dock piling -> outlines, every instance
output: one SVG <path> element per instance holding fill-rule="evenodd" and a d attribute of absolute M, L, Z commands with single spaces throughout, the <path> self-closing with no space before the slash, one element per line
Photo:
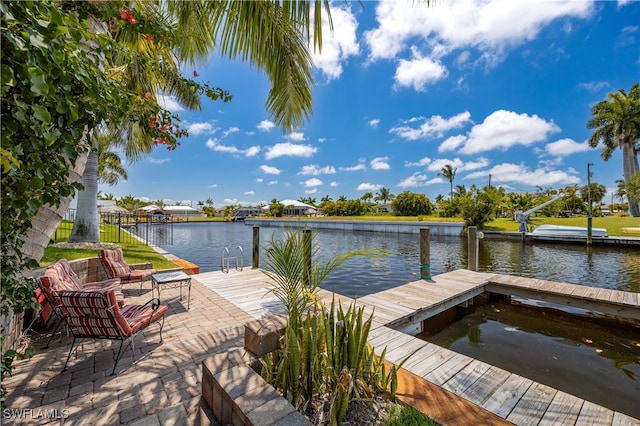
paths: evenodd
<path fill-rule="evenodd" d="M 252 268 L 255 269 L 259 268 L 259 226 L 254 226 L 253 228 L 252 259 Z"/>
<path fill-rule="evenodd" d="M 479 266 L 478 261 L 479 244 L 477 228 L 476 226 L 468 226 L 468 269 L 474 271 L 478 271 Z"/>
<path fill-rule="evenodd" d="M 424 228 L 420 228 L 420 275 L 421 279 L 426 280 L 431 280 L 430 261 L 430 228 L 426 227 Z"/>

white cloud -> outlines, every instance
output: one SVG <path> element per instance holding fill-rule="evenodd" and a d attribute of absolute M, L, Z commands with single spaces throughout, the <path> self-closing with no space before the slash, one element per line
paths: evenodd
<path fill-rule="evenodd" d="M 589 82 L 586 82 L 578 84 L 579 88 L 580 88 L 594 93 L 610 87 L 609 83 L 605 81 L 600 81 L 598 82 L 593 81 Z"/>
<path fill-rule="evenodd" d="M 424 157 L 416 162 L 411 162 L 405 161 L 405 167 L 421 167 L 429 165 L 431 163 L 431 159 L 428 157 Z"/>
<path fill-rule="evenodd" d="M 510 111 L 498 110 L 486 117 L 483 123 L 475 125 L 468 133 L 465 140 L 459 140 L 446 146 L 449 151 L 456 143 L 463 145 L 459 152 L 465 154 L 471 154 L 498 149 L 505 151 L 513 146 L 518 145 L 528 146 L 546 140 L 551 133 L 559 132 L 560 128 L 551 121 L 547 121 L 535 115 L 519 114 Z M 439 151 L 445 151 L 442 144 Z"/>
<path fill-rule="evenodd" d="M 378 157 L 371 160 L 370 165 L 372 170 L 387 170 L 391 169 L 391 167 L 388 162 L 389 158 L 389 157 L 384 156 L 386 157 Z"/>
<path fill-rule="evenodd" d="M 203 123 L 192 123 L 187 126 L 186 129 L 190 135 L 211 134 L 215 133 L 218 129 L 214 127 L 211 123 L 201 122 Z"/>
<path fill-rule="evenodd" d="M 466 171 L 476 170 L 487 166 L 491 163 L 487 158 L 483 157 L 479 157 L 477 161 L 473 161 L 463 162 L 460 158 L 448 159 L 436 159 L 426 168 L 430 171 L 440 172 L 442 168 L 449 164 L 450 165 L 459 172 Z"/>
<path fill-rule="evenodd" d="M 253 157 L 258 154 L 261 150 L 262 149 L 258 146 L 253 146 L 245 150 L 245 153 L 246 157 Z"/>
<path fill-rule="evenodd" d="M 268 185 L 275 185 L 279 182 L 276 180 L 272 180 L 268 182 Z"/>
<path fill-rule="evenodd" d="M 236 204 L 238 203 L 238 199 L 234 198 L 233 199 L 229 198 L 225 198 L 223 202 L 226 204 Z"/>
<path fill-rule="evenodd" d="M 315 175 L 315 176 L 323 174 L 335 174 L 336 172 L 335 168 L 332 166 L 319 167 L 318 165 L 307 165 L 302 167 L 301 171 L 297 174 L 302 175 Z"/>
<path fill-rule="evenodd" d="M 561 139 L 555 142 L 550 143 L 546 145 L 544 151 L 552 155 L 561 156 L 566 156 L 580 152 L 585 152 L 593 149 L 588 145 L 588 142 L 579 143 L 568 138 L 564 138 L 566 139 Z"/>
<path fill-rule="evenodd" d="M 264 179 L 262 178 L 257 178 L 256 181 L 258 183 L 263 183 L 264 181 Z"/>
<path fill-rule="evenodd" d="M 314 189 L 306 189 L 304 192 L 304 193 L 310 195 L 315 194 L 319 191 L 318 190 L 317 188 L 312 188 Z"/>
<path fill-rule="evenodd" d="M 336 181 L 332 181 L 330 184 L 331 187 L 336 187 L 340 185 L 336 182 Z"/>
<path fill-rule="evenodd" d="M 295 141 L 303 141 L 305 140 L 304 133 L 300 132 L 293 132 L 288 135 L 288 139 Z"/>
<path fill-rule="evenodd" d="M 267 160 L 283 156 L 306 157 L 311 157 L 318 149 L 309 145 L 295 144 L 288 142 L 284 143 L 279 143 L 269 148 L 264 156 Z"/>
<path fill-rule="evenodd" d="M 358 185 L 357 190 L 360 191 L 376 191 L 383 187 L 383 185 L 378 184 L 366 183 L 362 183 Z"/>
<path fill-rule="evenodd" d="M 367 169 L 365 164 L 364 159 L 360 159 L 357 165 L 348 167 L 340 167 L 339 170 L 344 171 L 364 171 Z"/>
<path fill-rule="evenodd" d="M 551 187 L 558 185 L 566 186 L 567 185 L 578 184 L 582 181 L 575 175 L 576 171 L 571 169 L 567 172 L 559 170 L 553 170 L 545 168 L 538 168 L 534 170 L 530 170 L 525 164 L 502 163 L 488 170 L 480 171 L 472 173 L 464 177 L 464 179 L 485 179 L 489 174 L 501 182 L 507 182 L 516 183 L 520 185 Z"/>
<path fill-rule="evenodd" d="M 339 78 L 343 70 L 342 65 L 351 56 L 359 54 L 359 47 L 356 36 L 358 22 L 352 13 L 349 5 L 332 5 L 331 10 L 331 15 L 333 23 L 333 31 L 330 30 L 328 21 L 323 13 L 323 37 L 322 52 L 317 51 L 312 53 L 312 57 L 314 66 L 320 69 L 325 77 L 328 81 Z"/>
<path fill-rule="evenodd" d="M 219 186 L 216 184 L 212 184 L 207 186 L 209 187 L 207 188 L 216 188 Z"/>
<path fill-rule="evenodd" d="M 393 0 L 383 0 L 376 4 L 377 27 L 364 33 L 365 40 L 370 49 L 369 61 L 396 58 L 405 50 L 409 42 L 431 50 L 431 55 L 441 57 L 457 50 L 467 51 L 473 48 L 481 58 L 489 63 L 499 60 L 507 49 L 534 39 L 541 30 L 555 20 L 566 17 L 581 19 L 589 17 L 595 9 L 595 3 L 583 1 L 564 1 L 544 2 L 543 6 L 537 1 L 471 0 L 439 2 L 429 8 L 425 2 L 408 2 Z"/>
<path fill-rule="evenodd" d="M 184 111 L 184 108 L 172 97 L 167 96 L 163 95 L 160 95 L 156 97 L 159 106 L 168 110 L 172 112 Z"/>
<path fill-rule="evenodd" d="M 263 173 L 273 175 L 279 175 L 281 172 L 281 170 L 275 167 L 265 165 L 261 165 L 259 168 Z"/>
<path fill-rule="evenodd" d="M 223 152 L 238 155 L 243 155 L 247 157 L 252 157 L 256 155 L 260 151 L 260 147 L 254 146 L 243 150 L 231 145 L 222 145 L 218 139 L 212 138 L 207 140 L 206 145 L 211 150 L 218 152 Z"/>
<path fill-rule="evenodd" d="M 242 194 L 246 195 L 255 195 L 255 191 L 251 190 L 249 191 L 247 191 Z"/>
<path fill-rule="evenodd" d="M 410 60 L 400 59 L 394 78 L 395 81 L 394 88 L 405 87 L 410 87 L 417 91 L 424 91 L 426 84 L 433 83 L 446 77 L 447 71 L 440 61 L 429 59 L 431 58 L 421 56 L 415 47 L 412 47 L 413 58 Z"/>
<path fill-rule="evenodd" d="M 170 158 L 166 158 L 150 158 L 149 161 L 154 164 L 162 164 L 170 161 Z"/>
<path fill-rule="evenodd" d="M 465 140 L 466 142 L 467 137 L 463 135 L 457 135 L 447 138 L 438 148 L 438 152 L 451 151 L 457 149 Z"/>
<path fill-rule="evenodd" d="M 226 137 L 231 134 L 234 133 L 238 132 L 240 129 L 237 127 L 231 127 L 224 131 L 223 136 L 224 137 Z"/>
<path fill-rule="evenodd" d="M 427 182 L 427 175 L 417 172 L 404 179 L 397 185 L 401 188 L 414 188 L 420 186 L 425 186 Z"/>
<path fill-rule="evenodd" d="M 267 132 L 271 131 L 275 126 L 275 125 L 276 124 L 269 120 L 263 120 L 256 126 L 260 131 Z"/>
<path fill-rule="evenodd" d="M 321 137 L 322 138 L 318 138 L 318 142 L 323 143 L 327 141 L 327 138 Z"/>
<path fill-rule="evenodd" d="M 373 119 L 368 122 L 371 127 L 375 128 L 379 125 L 380 121 L 380 119 L 376 119 L 378 118 L 374 119 Z"/>
<path fill-rule="evenodd" d="M 306 188 L 310 188 L 319 186 L 323 185 L 323 183 L 320 179 L 316 178 L 312 178 L 307 180 L 302 183 Z"/>
<path fill-rule="evenodd" d="M 426 139 L 434 137 L 442 137 L 447 132 L 453 129 L 460 128 L 471 122 L 469 111 L 465 111 L 449 118 L 444 118 L 439 115 L 435 115 L 429 118 L 421 117 L 415 117 L 404 121 L 402 126 L 392 128 L 388 131 L 405 139 L 410 140 Z M 422 123 L 417 127 L 409 125 L 418 122 Z"/>

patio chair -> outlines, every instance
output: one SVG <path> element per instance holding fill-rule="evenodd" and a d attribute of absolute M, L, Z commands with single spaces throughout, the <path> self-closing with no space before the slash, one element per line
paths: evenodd
<path fill-rule="evenodd" d="M 123 348 L 126 340 L 131 347 L 133 359 L 134 353 L 134 339 L 138 332 L 144 329 L 155 321 L 160 321 L 160 343 L 162 343 L 162 330 L 164 323 L 164 315 L 168 309 L 166 305 L 160 305 L 159 298 L 152 299 L 143 305 L 129 305 L 119 308 L 114 289 L 96 292 L 76 291 L 52 291 L 54 302 L 59 308 L 61 314 L 73 335 L 73 340 L 64 366 L 62 371 L 66 371 L 67 366 L 77 340 L 83 338 L 121 340 L 111 375 L 115 374 L 117 364 L 124 352 Z"/>
<path fill-rule="evenodd" d="M 45 329 L 49 326 L 56 316 L 61 316 L 52 295 L 52 291 L 94 291 L 113 290 L 115 294 L 116 300 L 119 306 L 123 306 L 124 302 L 124 296 L 121 289 L 121 284 L 119 278 L 109 279 L 102 281 L 85 283 L 83 284 L 66 259 L 61 259 L 47 267 L 41 275 L 37 277 L 38 288 L 35 291 L 35 296 L 40 304 L 40 323 Z M 47 344 L 47 347 L 55 335 L 61 323 L 59 321 Z"/>
<path fill-rule="evenodd" d="M 156 271 L 150 263 L 139 265 L 129 265 L 124 259 L 121 247 L 113 250 L 104 249 L 100 251 L 99 256 L 102 264 L 107 275 L 111 278 L 119 278 L 123 284 L 132 283 L 140 283 L 140 288 L 142 288 L 143 282 L 151 279 L 151 277 Z"/>

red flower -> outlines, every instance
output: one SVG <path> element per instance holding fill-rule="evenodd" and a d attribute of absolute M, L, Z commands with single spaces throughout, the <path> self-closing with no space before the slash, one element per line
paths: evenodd
<path fill-rule="evenodd" d="M 154 36 L 152 35 L 147 35 L 143 36 L 143 39 L 148 42 L 153 42 L 154 38 Z"/>
<path fill-rule="evenodd" d="M 152 94 L 150 92 L 146 92 L 145 94 L 145 98 L 150 99 L 152 98 Z"/>
<path fill-rule="evenodd" d="M 129 10 L 122 8 L 123 9 L 119 9 L 119 11 L 121 18 L 127 20 L 129 23 L 134 24 L 137 22 L 134 16 Z"/>
<path fill-rule="evenodd" d="M 199 75 L 195 69 L 193 72 L 193 76 L 196 77 L 200 76 Z"/>

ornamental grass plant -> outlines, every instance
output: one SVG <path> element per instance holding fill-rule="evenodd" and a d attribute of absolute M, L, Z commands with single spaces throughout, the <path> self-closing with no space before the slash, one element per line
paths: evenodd
<path fill-rule="evenodd" d="M 354 399 L 371 399 L 386 392 L 393 400 L 397 386 L 397 371 L 408 358 L 388 369 L 384 363 L 385 349 L 379 357 L 367 341 L 374 313 L 365 319 L 363 307 L 352 304 L 345 309 L 333 299 L 329 308 L 317 299 L 317 290 L 324 279 L 334 270 L 350 258 L 356 256 L 380 256 L 386 254 L 379 250 L 362 250 L 335 256 L 323 265 L 311 261 L 314 253 L 313 238 L 310 231 L 286 232 L 281 240 L 272 239 L 267 250 L 265 274 L 275 283 L 271 290 L 283 304 L 288 314 L 288 320 L 279 348 L 262 359 L 262 377 L 281 392 L 286 399 L 305 415 L 318 419 L 318 423 L 336 425 L 344 418 L 350 401 Z"/>

